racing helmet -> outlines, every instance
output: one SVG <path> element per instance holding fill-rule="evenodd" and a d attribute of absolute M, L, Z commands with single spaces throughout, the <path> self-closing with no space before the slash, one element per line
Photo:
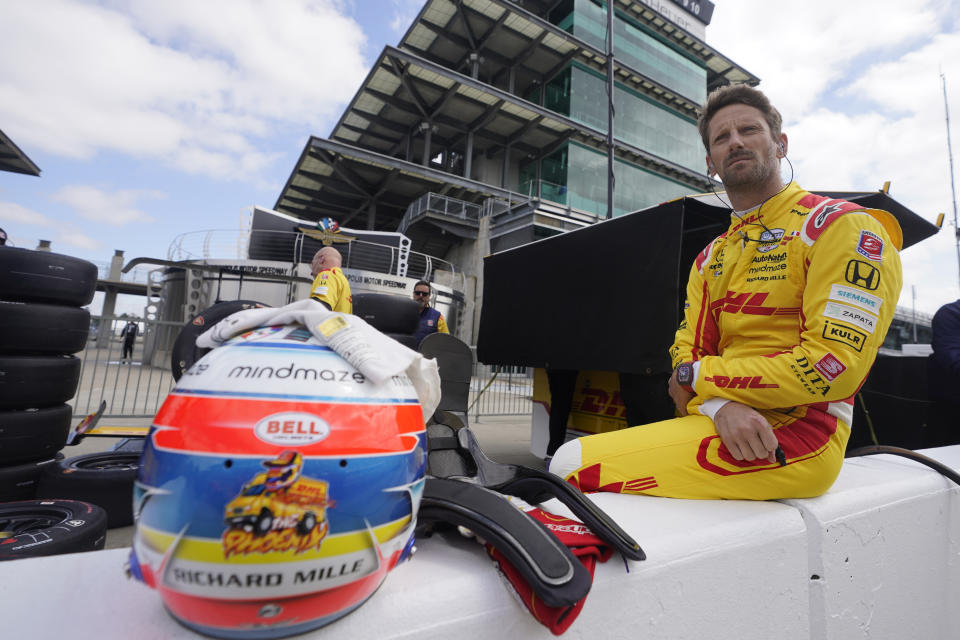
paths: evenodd
<path fill-rule="evenodd" d="M 425 473 L 425 429 L 423 415 L 411 382 L 401 375 L 380 384 L 374 383 L 300 325 L 262 327 L 235 337 L 204 356 L 185 372 L 156 415 L 147 438 L 134 494 L 136 525 L 130 560 L 130 574 L 158 591 L 166 608 L 179 622 L 196 631 L 219 638 L 276 638 L 302 633 L 334 621 L 362 604 L 380 585 L 389 571 L 410 555 Z"/>

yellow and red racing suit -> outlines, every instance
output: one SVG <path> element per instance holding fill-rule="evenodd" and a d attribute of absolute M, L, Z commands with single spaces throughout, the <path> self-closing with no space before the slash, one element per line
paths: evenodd
<path fill-rule="evenodd" d="M 674 367 L 683 362 L 694 362 L 694 392 L 686 417 L 583 438 L 567 452 L 557 451 L 550 468 L 585 490 L 610 490 L 677 497 L 763 499 L 814 496 L 828 490 L 839 472 L 849 432 L 855 394 L 863 384 L 892 318 L 901 288 L 901 229 L 891 214 L 812 194 L 792 183 L 757 209 L 731 217 L 731 226 L 700 253 L 690 271 L 684 316 L 670 352 Z M 736 401 L 757 409 L 771 425 L 789 464 L 784 467 L 766 460 L 736 461 L 717 435 L 711 418 L 725 401 Z"/>
<path fill-rule="evenodd" d="M 332 311 L 352 314 L 352 295 L 349 283 L 340 268 L 334 267 L 319 272 L 313 281 L 310 297 L 315 300 L 326 303 Z"/>

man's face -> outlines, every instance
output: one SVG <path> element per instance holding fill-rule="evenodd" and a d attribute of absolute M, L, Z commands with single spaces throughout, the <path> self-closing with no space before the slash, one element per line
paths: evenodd
<path fill-rule="evenodd" d="M 768 181 L 780 171 L 777 153 L 777 142 L 773 140 L 769 127 L 760 110 L 744 104 L 732 104 L 720 109 L 710 121 L 708 129 L 709 152 L 707 159 L 721 179 L 726 188 L 759 186 Z"/>
<path fill-rule="evenodd" d="M 429 287 L 423 285 L 419 285 L 415 287 L 413 294 L 413 298 L 418 304 L 422 308 L 426 307 L 429 301 L 430 291 Z"/>

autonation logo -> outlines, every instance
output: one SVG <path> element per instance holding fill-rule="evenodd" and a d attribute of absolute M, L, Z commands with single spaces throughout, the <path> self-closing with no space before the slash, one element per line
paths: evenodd
<path fill-rule="evenodd" d="M 254 427 L 256 437 L 261 440 L 270 444 L 285 445 L 304 445 L 316 443 L 326 438 L 330 433 L 330 425 L 316 415 L 300 412 L 284 412 L 264 417 Z"/>

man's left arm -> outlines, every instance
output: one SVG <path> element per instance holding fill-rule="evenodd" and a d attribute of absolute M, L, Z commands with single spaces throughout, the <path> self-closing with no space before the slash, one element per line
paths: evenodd
<path fill-rule="evenodd" d="M 851 212 L 834 219 L 806 254 L 808 266 L 799 319 L 800 335 L 797 345 L 778 353 L 732 359 L 716 355 L 703 358 L 696 372 L 695 390 L 700 397 L 733 400 L 757 409 L 772 409 L 844 400 L 853 396 L 866 378 L 894 314 L 902 283 L 901 265 L 898 251 L 881 224 L 867 213 Z"/>

